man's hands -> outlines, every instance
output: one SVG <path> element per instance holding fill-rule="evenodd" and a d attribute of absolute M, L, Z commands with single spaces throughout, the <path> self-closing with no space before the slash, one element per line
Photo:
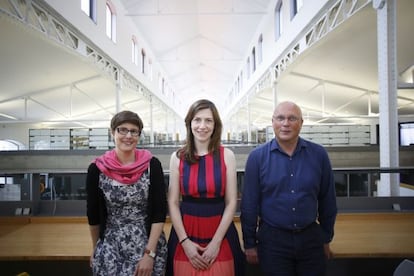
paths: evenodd
<path fill-rule="evenodd" d="M 329 259 L 333 258 L 333 253 L 330 248 L 330 244 L 329 243 L 325 243 L 327 244 L 324 244 L 324 248 L 325 256 L 328 260 Z"/>
<path fill-rule="evenodd" d="M 245 253 L 247 262 L 250 264 L 258 264 L 258 259 L 257 248 L 255 247 L 253 248 L 245 249 Z"/>

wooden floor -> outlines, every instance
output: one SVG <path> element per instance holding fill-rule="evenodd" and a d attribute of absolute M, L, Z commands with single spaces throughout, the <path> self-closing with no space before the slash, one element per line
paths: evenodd
<path fill-rule="evenodd" d="M 0 260 L 88 260 L 92 249 L 86 217 L 2 217 L 0 221 Z M 352 214 L 338 214 L 335 230 L 335 237 L 331 245 L 335 258 L 381 258 L 385 257 L 400 258 L 414 258 L 414 213 L 354 213 Z M 165 227 L 166 235 L 170 232 L 171 224 L 167 223 Z M 236 225 L 240 233 L 240 222 L 235 218 Z"/>

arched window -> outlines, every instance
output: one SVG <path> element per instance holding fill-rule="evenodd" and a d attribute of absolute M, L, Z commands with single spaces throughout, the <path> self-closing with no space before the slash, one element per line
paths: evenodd
<path fill-rule="evenodd" d="M 142 74 L 145 74 L 145 68 L 146 58 L 146 54 L 144 49 L 141 49 L 141 70 Z"/>
<path fill-rule="evenodd" d="M 148 77 L 152 82 L 153 78 L 153 70 L 152 59 L 149 59 L 148 62 Z"/>
<path fill-rule="evenodd" d="M 243 71 L 241 71 L 238 79 L 240 80 L 239 84 L 240 90 L 243 89 Z"/>
<path fill-rule="evenodd" d="M 248 57 L 246 63 L 246 76 L 248 80 L 250 78 L 251 68 L 250 61 L 250 57 Z"/>
<path fill-rule="evenodd" d="M 263 36 L 261 33 L 258 40 L 257 55 L 257 63 L 260 64 L 261 64 L 262 60 L 263 42 Z"/>
<path fill-rule="evenodd" d="M 237 86 L 236 91 L 237 89 L 237 94 L 240 94 L 241 88 L 240 77 L 238 77 L 237 80 Z"/>
<path fill-rule="evenodd" d="M 116 13 L 114 5 L 109 1 L 107 1 L 106 4 L 106 33 L 109 38 L 114 42 L 116 42 Z"/>
<path fill-rule="evenodd" d="M 303 5 L 303 0 L 291 0 L 291 19 L 293 19 L 293 18 L 298 12 Z"/>
<path fill-rule="evenodd" d="M 256 51 L 255 47 L 253 47 L 251 55 L 252 61 L 252 73 L 254 73 L 256 69 Z"/>
<path fill-rule="evenodd" d="M 131 59 L 133 64 L 138 65 L 138 44 L 137 40 L 135 36 L 132 36 L 131 43 Z"/>
<path fill-rule="evenodd" d="M 280 37 L 283 31 L 283 23 L 282 4 L 282 0 L 279 0 L 276 5 L 275 10 L 275 16 L 274 14 L 275 24 L 274 28 L 275 32 L 275 41 L 277 41 Z"/>
<path fill-rule="evenodd" d="M 96 24 L 96 0 L 81 0 L 81 10 L 86 13 L 88 17 L 94 21 Z"/>

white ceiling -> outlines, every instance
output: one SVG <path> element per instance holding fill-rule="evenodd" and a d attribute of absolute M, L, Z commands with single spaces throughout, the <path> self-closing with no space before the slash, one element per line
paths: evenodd
<path fill-rule="evenodd" d="M 274 1 L 268 0 L 120 0 L 128 13 L 123 15 L 131 17 L 143 34 L 157 60 L 163 67 L 168 81 L 186 106 L 198 97 L 210 98 L 222 107 L 227 97 L 226 93 L 234 83 L 259 23 Z M 96 127 L 106 127 L 116 108 L 114 90 L 115 84 L 94 64 L 47 38 L 43 34 L 25 27 L 0 11 L 0 124 L 48 122 L 38 126 L 67 127 L 81 126 Z M 299 56 L 277 82 L 278 100 L 294 100 L 303 108 L 305 120 L 330 123 L 364 123 L 376 117 L 378 112 L 378 97 L 376 33 L 376 11 L 368 5 Z M 402 72 L 414 63 L 414 58 L 412 29 L 414 25 L 414 0 L 398 0 L 397 48 L 398 72 Z M 155 104 L 151 112 L 148 98 L 129 88 L 124 88 L 122 98 L 122 108 L 136 110 L 143 118 L 144 122 L 150 122 L 152 111 L 155 129 L 165 127 L 167 119 L 171 114 L 163 104 Z M 273 98 L 271 89 L 265 89 L 257 92 L 250 100 L 250 116 L 245 105 L 233 112 L 234 116 L 242 126 L 249 117 L 254 124 L 261 127 L 269 125 L 273 106 Z M 404 119 L 414 120 L 414 89 L 405 89 L 398 92 L 399 115 Z M 0 9 L 9 9 L 3 0 Z"/>
<path fill-rule="evenodd" d="M 141 31 L 148 42 L 157 59 L 168 73 L 168 81 L 180 95 L 184 99 L 190 103 L 196 98 L 205 97 L 213 99 L 219 103 L 226 99 L 226 93 L 235 81 L 236 75 L 245 59 L 245 54 L 259 24 L 268 9 L 269 3 L 274 1 L 264 0 L 211 0 L 207 1 L 181 0 L 168 1 L 152 0 L 147 1 L 127 0 L 120 0 L 128 11 L 127 16 L 131 17 Z"/>

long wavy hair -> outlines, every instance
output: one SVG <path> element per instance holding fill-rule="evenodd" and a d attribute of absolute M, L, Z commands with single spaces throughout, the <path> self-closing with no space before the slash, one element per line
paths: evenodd
<path fill-rule="evenodd" d="M 177 157 L 181 159 L 182 158 L 187 161 L 191 163 L 197 163 L 198 159 L 195 153 L 196 152 L 194 138 L 191 127 L 191 123 L 196 114 L 201 110 L 206 109 L 210 109 L 212 112 L 214 123 L 214 128 L 208 147 L 209 152 L 218 153 L 221 142 L 221 138 L 222 130 L 223 126 L 217 109 L 213 102 L 205 99 L 200 99 L 192 104 L 189 109 L 185 118 L 186 132 L 186 140 L 184 146 L 177 151 Z"/>

